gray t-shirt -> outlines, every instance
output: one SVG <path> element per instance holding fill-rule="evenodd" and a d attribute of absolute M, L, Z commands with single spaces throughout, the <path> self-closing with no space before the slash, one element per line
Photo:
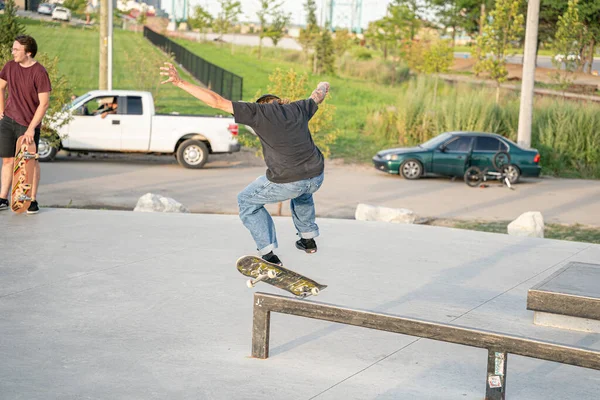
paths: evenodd
<path fill-rule="evenodd" d="M 310 178 L 320 175 L 324 169 L 324 157 L 313 141 L 308 126 L 309 121 L 319 108 L 313 99 L 306 99 L 282 105 L 274 103 L 264 104 L 241 102 L 233 102 L 233 107 L 235 122 L 250 126 L 256 133 L 262 144 L 264 157 L 267 167 L 266 177 L 273 183 L 287 183 Z"/>

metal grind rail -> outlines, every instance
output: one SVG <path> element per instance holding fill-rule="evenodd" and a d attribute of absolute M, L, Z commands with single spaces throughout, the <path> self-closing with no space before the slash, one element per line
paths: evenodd
<path fill-rule="evenodd" d="M 600 370 L 600 352 L 583 348 L 579 348 L 538 340 L 452 325 L 365 311 L 350 309 L 328 304 L 263 293 L 254 294 L 252 349 L 252 357 L 266 359 L 269 355 L 270 319 L 271 312 L 280 313 L 333 322 L 446 342 L 487 349 L 488 354 L 486 390 L 486 400 L 505 400 L 507 368 L 507 354 L 512 354 L 593 369 Z"/>

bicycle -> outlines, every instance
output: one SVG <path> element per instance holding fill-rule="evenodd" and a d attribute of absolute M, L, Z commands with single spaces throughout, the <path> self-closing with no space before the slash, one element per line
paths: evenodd
<path fill-rule="evenodd" d="M 488 180 L 494 179 L 495 180 L 499 180 L 510 189 L 515 190 L 511 183 L 507 170 L 510 165 L 511 159 L 509 154 L 505 151 L 498 151 L 492 159 L 492 164 L 495 170 L 496 171 L 490 171 L 487 167 L 482 170 L 476 166 L 471 166 L 465 171 L 464 178 L 466 184 L 471 187 L 477 187 Z"/>

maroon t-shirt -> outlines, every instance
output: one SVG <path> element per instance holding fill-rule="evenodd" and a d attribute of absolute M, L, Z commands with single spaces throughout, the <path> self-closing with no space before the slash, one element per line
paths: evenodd
<path fill-rule="evenodd" d="M 8 84 L 8 98 L 5 107 L 4 114 L 18 123 L 23 126 L 29 126 L 39 105 L 39 99 L 38 94 L 52 91 L 50 80 L 46 69 L 38 62 L 27 68 L 23 67 L 14 61 L 9 61 L 0 72 L 0 79 L 5 80 Z M 36 127 L 39 128 L 41 124 Z"/>

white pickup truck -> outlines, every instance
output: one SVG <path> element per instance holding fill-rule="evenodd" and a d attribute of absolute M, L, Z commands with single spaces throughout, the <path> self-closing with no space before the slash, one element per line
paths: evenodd
<path fill-rule="evenodd" d="M 148 92 L 116 90 L 109 91 L 100 90 L 89 92 L 77 98 L 70 103 L 66 111 L 72 115 L 71 121 L 57 130 L 61 139 L 59 148 L 50 146 L 50 141 L 42 137 L 38 151 L 41 161 L 51 161 L 59 149 L 78 152 L 124 152 L 154 154 L 175 154 L 179 163 L 186 168 L 201 168 L 206 163 L 209 154 L 238 152 L 241 147 L 237 140 L 238 126 L 232 117 L 212 116 L 193 116 L 173 114 L 156 114 L 152 94 Z"/>

